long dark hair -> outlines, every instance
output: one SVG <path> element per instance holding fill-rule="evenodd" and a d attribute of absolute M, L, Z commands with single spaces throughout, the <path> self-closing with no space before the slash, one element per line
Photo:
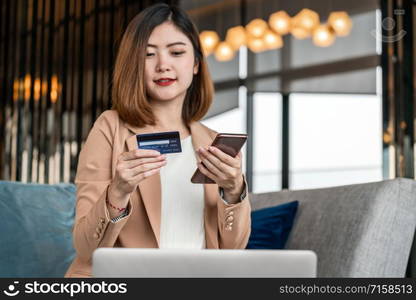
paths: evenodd
<path fill-rule="evenodd" d="M 171 22 L 182 32 L 188 37 L 192 44 L 194 52 L 195 61 L 199 66 L 198 72 L 194 77 L 190 87 L 188 89 L 183 106 L 182 113 L 182 117 L 187 125 L 194 120 L 196 121 L 202 119 L 207 112 L 212 102 L 213 90 L 213 86 L 206 61 L 200 43 L 198 30 L 185 12 L 180 8 L 162 3 L 158 3 L 145 9 L 132 19 L 127 28 L 122 38 L 116 60 L 113 77 L 113 81 L 112 96 L 113 104 L 112 108 L 117 111 L 121 119 L 135 126 L 141 127 L 147 124 L 155 125 L 155 118 L 146 95 L 146 91 L 144 81 L 144 69 L 147 45 L 150 36 L 155 27 L 167 21 Z"/>

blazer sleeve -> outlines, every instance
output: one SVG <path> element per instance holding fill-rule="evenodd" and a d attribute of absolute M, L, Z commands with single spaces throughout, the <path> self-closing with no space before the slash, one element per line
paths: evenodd
<path fill-rule="evenodd" d="M 78 256 L 82 261 L 91 262 L 93 251 L 99 247 L 113 247 L 121 230 L 126 223 L 132 211 L 130 200 L 128 206 L 129 210 L 129 214 L 117 222 L 111 222 L 106 202 L 107 198 L 107 190 L 112 178 L 113 137 L 110 128 L 116 126 L 107 118 L 101 115 L 94 124 L 80 153 L 75 181 L 77 188 L 77 198 L 75 222 L 73 230 L 73 234 L 74 246 Z"/>
<path fill-rule="evenodd" d="M 248 242 L 251 231 L 251 208 L 249 198 L 248 187 L 245 176 L 243 175 L 245 184 L 246 194 L 244 199 L 235 204 L 226 204 L 220 196 L 217 206 L 218 210 L 219 245 L 219 248 L 224 249 L 244 249 Z"/>

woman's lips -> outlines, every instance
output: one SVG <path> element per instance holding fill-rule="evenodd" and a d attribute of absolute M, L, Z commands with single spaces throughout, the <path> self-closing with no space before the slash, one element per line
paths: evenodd
<path fill-rule="evenodd" d="M 163 86 L 168 86 L 172 84 L 177 80 L 175 79 L 162 79 L 161 80 L 157 80 L 154 82 L 158 85 Z"/>

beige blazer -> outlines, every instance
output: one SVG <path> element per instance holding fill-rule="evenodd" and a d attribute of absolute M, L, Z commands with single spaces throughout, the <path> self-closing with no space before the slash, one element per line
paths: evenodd
<path fill-rule="evenodd" d="M 115 110 L 109 110 L 101 114 L 94 124 L 80 153 L 78 167 L 75 182 L 77 186 L 77 197 L 75 223 L 73 230 L 73 241 L 76 252 L 76 257 L 67 271 L 65 277 L 91 277 L 93 251 L 100 247 L 115 247 L 158 248 L 159 242 L 161 207 L 161 187 L 160 174 L 152 175 L 139 183 L 136 191 L 132 193 L 129 202 L 130 211 L 128 216 L 114 223 L 110 221 L 106 204 L 107 188 L 115 174 L 116 161 L 121 153 L 137 148 L 136 134 L 151 133 L 150 126 L 140 128 L 132 126 L 122 121 Z M 206 247 L 215 249 L 230 248 L 245 248 L 249 238 L 251 225 L 250 214 L 250 207 L 247 189 L 245 198 L 237 204 L 227 205 L 220 197 L 217 184 L 204 184 L 204 199 L 205 203 L 204 214 Z M 194 151 L 201 146 L 209 146 L 217 133 L 199 122 L 191 122 L 190 127 Z M 232 222 L 231 230 L 226 230 L 226 225 Z"/>

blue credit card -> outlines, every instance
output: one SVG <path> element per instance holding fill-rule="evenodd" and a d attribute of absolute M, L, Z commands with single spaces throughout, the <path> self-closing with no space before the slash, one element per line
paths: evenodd
<path fill-rule="evenodd" d="M 174 153 L 182 152 L 179 131 L 173 131 L 171 132 L 162 132 L 146 134 L 142 134 L 136 135 L 139 150 L 140 149 L 147 149 L 159 151 L 161 154 Z"/>

